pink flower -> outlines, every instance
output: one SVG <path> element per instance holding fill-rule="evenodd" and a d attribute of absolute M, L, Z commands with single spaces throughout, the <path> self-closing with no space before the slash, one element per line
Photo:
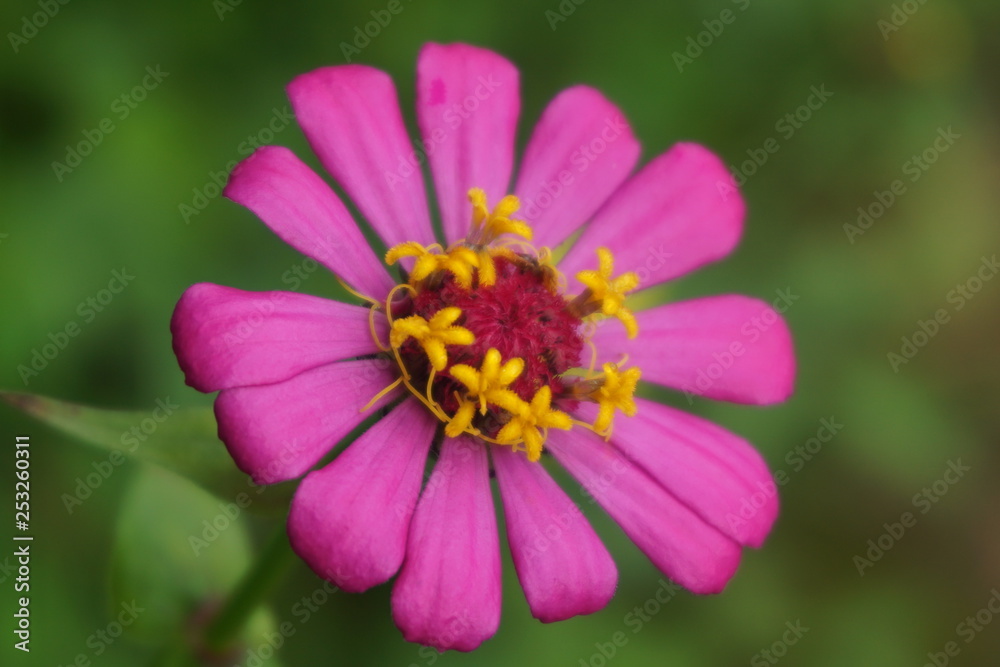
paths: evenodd
<path fill-rule="evenodd" d="M 427 45 L 420 54 L 417 75 L 417 118 L 423 141 L 416 151 L 405 129 L 392 80 L 382 71 L 359 65 L 327 67 L 297 77 L 288 88 L 295 114 L 318 158 L 389 249 L 384 263 L 366 241 L 348 210 L 326 182 L 284 147 L 263 147 L 234 170 L 224 194 L 253 211 L 284 241 L 334 272 L 367 306 L 350 305 L 290 292 L 253 293 L 210 284 L 193 285 L 181 298 L 173 318 L 174 348 L 191 387 L 219 393 L 215 404 L 220 436 L 240 468 L 265 485 L 305 475 L 292 504 L 287 527 L 293 548 L 316 572 L 348 591 L 362 591 L 395 577 L 392 615 L 407 639 L 442 649 L 472 650 L 497 631 L 501 604 L 500 552 L 490 478 L 496 474 L 514 565 L 533 615 L 546 623 L 593 612 L 607 605 L 617 585 L 616 565 L 578 507 L 547 473 L 542 454 L 552 454 L 664 574 L 697 594 L 719 592 L 735 572 L 743 546 L 760 547 L 777 515 L 777 499 L 766 463 L 745 440 L 703 419 L 633 395 L 638 380 L 712 398 L 756 405 L 782 401 L 793 391 L 794 359 L 788 328 L 769 304 L 739 295 L 707 297 L 632 313 L 628 296 L 727 256 L 740 238 L 745 207 L 721 160 L 697 144 L 678 144 L 633 173 L 641 149 L 620 111 L 595 89 L 580 85 L 561 92 L 545 109 L 528 142 L 511 190 L 520 89 L 517 69 L 498 54 L 466 45 Z M 434 181 L 445 245 L 436 245 L 421 167 L 425 153 Z M 312 469 L 364 420 L 384 414 L 328 464 Z M 557 264 L 549 251 L 580 231 L 579 238 Z M 385 263 L 404 269 L 398 282 Z M 434 471 L 423 483 L 429 455 Z"/>

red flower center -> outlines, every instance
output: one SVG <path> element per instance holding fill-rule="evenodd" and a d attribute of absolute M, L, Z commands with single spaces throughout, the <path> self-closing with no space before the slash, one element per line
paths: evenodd
<path fill-rule="evenodd" d="M 561 375 L 572 368 L 579 367 L 584 340 L 580 332 L 582 320 L 570 312 L 566 299 L 554 289 L 552 277 L 532 256 L 518 255 L 513 258 L 499 257 L 495 259 L 496 284 L 465 289 L 449 274 L 442 274 L 438 285 L 425 289 L 402 304 L 393 315 L 395 319 L 416 314 L 428 319 L 444 308 L 452 306 L 461 309 L 463 315 L 454 323 L 471 331 L 476 336 L 473 344 L 449 348 L 449 362 L 480 368 L 489 349 L 497 349 L 503 359 L 521 358 L 524 362 L 524 372 L 508 387 L 527 403 L 543 385 L 550 387 L 553 396 L 563 395 L 565 387 Z M 417 342 L 411 339 L 400 348 L 400 355 L 416 387 L 425 387 L 432 368 L 426 354 Z M 430 393 L 448 414 L 453 414 L 460 404 L 455 394 L 463 388 L 448 371 L 435 374 Z M 475 425 L 492 437 L 501 424 L 494 412 L 479 416 Z"/>

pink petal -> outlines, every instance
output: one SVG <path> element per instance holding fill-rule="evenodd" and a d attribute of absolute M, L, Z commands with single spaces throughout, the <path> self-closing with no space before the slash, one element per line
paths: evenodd
<path fill-rule="evenodd" d="M 595 89 L 585 86 L 576 86 L 563 91 L 550 102 L 534 129 L 523 158 L 515 192 L 521 199 L 522 207 L 517 215 L 532 225 L 535 235 L 532 242 L 536 247 L 557 245 L 588 220 L 628 176 L 639 157 L 640 147 L 627 121 L 618 108 Z"/>
<path fill-rule="evenodd" d="M 250 209 L 284 241 L 307 256 L 323 264 L 347 283 L 364 294 L 381 300 L 395 284 L 363 236 L 348 211 L 326 183 L 290 151 L 283 147 L 267 146 L 261 148 L 235 168 L 224 191 L 225 196 Z"/>
<path fill-rule="evenodd" d="M 676 277 L 730 254 L 740 238 L 745 207 L 727 168 L 714 154 L 697 144 L 680 143 L 652 161 L 621 187 L 599 212 L 558 267 L 569 277 L 582 270 L 597 268 L 596 248 L 603 246 L 614 252 L 616 272 L 634 271 L 638 273 L 643 289 Z"/>
<path fill-rule="evenodd" d="M 308 369 L 343 359 L 377 352 L 370 330 L 368 309 L 313 296 L 280 291 L 256 293 L 202 282 L 187 289 L 177 304 L 171 322 L 174 350 L 189 385 L 202 392 L 209 392 L 241 386 L 280 382 Z M 376 318 L 377 331 L 383 339 L 388 335 L 384 318 Z"/>
<path fill-rule="evenodd" d="M 288 86 L 288 92 L 296 117 L 313 149 L 325 167 L 347 193 L 386 244 L 390 246 L 409 241 L 431 244 L 433 238 L 420 163 L 420 154 L 411 143 L 399 108 L 395 86 L 387 73 L 366 66 L 346 65 L 318 69 L 295 78 Z"/>
<path fill-rule="evenodd" d="M 401 390 L 396 388 L 363 413 L 359 410 L 379 392 L 395 380 L 398 375 L 397 364 L 381 359 L 339 362 L 318 367 L 276 384 L 226 389 L 219 394 L 215 404 L 215 412 L 219 425 L 219 434 L 239 468 L 252 476 L 257 484 L 270 484 L 297 478 L 314 465 L 355 427 L 381 407 L 400 396 Z"/>
<path fill-rule="evenodd" d="M 501 601 L 501 576 L 498 536 L 489 478 L 489 469 L 485 445 L 464 436 L 459 439 L 444 438 L 439 460 L 418 503 L 410 529 L 406 557 L 392 594 L 393 618 L 407 640 L 446 650 L 471 651 L 495 633 L 499 624 Z"/>
<path fill-rule="evenodd" d="M 523 453 L 517 453 L 506 447 L 493 447 L 493 461 L 502 498 L 513 562 L 533 615 L 544 622 L 564 620 L 580 614 L 589 614 L 603 608 L 613 597 L 617 583 L 617 570 L 610 555 L 580 510 L 560 488 L 540 464 L 529 462 Z"/>
<path fill-rule="evenodd" d="M 641 368 L 643 380 L 682 390 L 689 397 L 696 395 L 740 403 L 764 405 L 784 401 L 793 391 L 796 365 L 791 337 L 787 324 L 771 305 L 759 300 L 739 295 L 722 295 L 669 304 L 636 313 L 640 335 L 629 341 L 623 327 L 614 320 L 606 321 L 599 326 L 592 339 L 599 351 L 599 361 L 619 361 L 624 353 L 629 355 L 628 364 Z"/>
<path fill-rule="evenodd" d="M 359 592 L 385 582 L 397 572 L 403 560 L 410 521 L 420 491 L 426 458 L 439 421 L 415 398 L 409 398 L 380 420 L 326 467 L 308 474 L 299 486 L 291 506 L 287 530 L 294 550 L 316 573 L 349 592 Z"/>
<path fill-rule="evenodd" d="M 740 548 L 738 544 L 710 525 L 633 463 L 611 444 L 605 442 L 591 432 L 577 429 L 570 433 L 554 430 L 549 432 L 546 448 L 586 489 L 658 568 L 675 581 L 693 592 L 701 594 L 720 592 L 735 572 L 740 558 Z"/>
<path fill-rule="evenodd" d="M 518 71 L 508 60 L 491 51 L 463 44 L 428 44 L 421 50 L 417 71 L 417 114 L 435 183 L 445 236 L 449 244 L 468 235 L 472 209 L 467 196 L 469 188 L 478 187 L 484 190 L 492 206 L 507 194 L 512 170 L 515 137 L 520 104 Z"/>
<path fill-rule="evenodd" d="M 641 468 L 667 491 L 717 529 L 743 545 L 760 547 L 776 519 L 778 511 L 777 489 L 766 462 L 748 442 L 711 422 L 652 401 L 636 399 L 638 411 L 635 417 L 616 416 L 611 442 L 618 450 Z M 596 405 L 584 404 L 577 413 L 584 421 L 592 422 L 597 413 Z"/>

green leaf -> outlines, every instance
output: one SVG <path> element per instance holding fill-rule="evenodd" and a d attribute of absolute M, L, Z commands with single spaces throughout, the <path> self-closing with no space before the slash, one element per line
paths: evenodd
<path fill-rule="evenodd" d="M 54 427 L 87 443 L 105 450 L 120 452 L 128 458 L 153 463 L 193 481 L 204 489 L 229 502 L 237 502 L 253 512 L 286 512 L 294 487 L 294 483 L 263 487 L 254 486 L 249 476 L 238 469 L 216 434 L 218 428 L 210 408 L 180 408 L 171 405 L 169 398 L 162 400 L 154 411 L 123 411 L 95 408 L 26 393 L 0 392 L 0 399 Z"/>
<path fill-rule="evenodd" d="M 204 635 L 211 620 L 251 566 L 251 544 L 245 526 L 245 520 L 237 506 L 220 501 L 182 478 L 152 466 L 141 466 L 126 492 L 117 521 L 115 542 L 112 553 L 111 594 L 113 617 L 127 609 L 132 619 L 127 628 L 132 639 L 164 648 L 161 665 L 199 665 L 193 656 L 204 653 Z M 269 610 L 262 606 L 237 635 L 238 640 L 224 659 L 225 664 L 234 664 L 244 657 L 248 649 L 262 643 L 259 637 L 276 632 L 276 622 Z M 275 661 L 262 661 L 262 665 L 277 666 Z"/>

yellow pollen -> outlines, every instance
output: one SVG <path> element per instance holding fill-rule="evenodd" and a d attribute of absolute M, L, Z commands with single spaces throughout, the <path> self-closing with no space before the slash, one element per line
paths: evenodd
<path fill-rule="evenodd" d="M 406 242 L 395 246 L 386 253 L 385 260 L 387 265 L 393 265 L 403 257 L 416 257 L 416 262 L 410 275 L 410 283 L 415 284 L 438 271 L 447 271 L 453 275 L 457 284 L 466 289 L 472 288 L 473 269 L 479 267 L 480 259 L 476 252 L 466 246 L 457 246 L 442 254 L 431 251 L 440 248 L 437 244 L 425 247 L 415 242 Z"/>
<path fill-rule="evenodd" d="M 601 386 L 589 394 L 590 398 L 598 403 L 600 407 L 599 412 L 593 426 L 594 431 L 600 433 L 608 433 L 613 422 L 614 414 L 616 409 L 630 417 L 635 415 L 637 410 L 634 400 L 634 395 L 638 381 L 641 377 L 641 370 L 634 366 L 621 373 L 615 364 L 605 363 L 603 367 L 604 373 L 604 380 Z"/>
<path fill-rule="evenodd" d="M 638 333 L 638 325 L 633 312 L 624 304 L 627 293 L 637 288 L 639 284 L 638 276 L 633 272 L 624 273 L 616 278 L 612 278 L 614 265 L 613 255 L 608 249 L 603 247 L 597 249 L 599 261 L 599 269 L 595 271 L 588 270 L 577 273 L 576 278 L 588 288 L 589 294 L 586 302 L 598 305 L 602 313 L 607 316 L 613 316 L 620 320 L 625 327 L 629 338 L 634 338 Z"/>
<path fill-rule="evenodd" d="M 519 199 L 513 195 L 506 195 L 497 205 L 491 214 L 489 210 L 485 192 L 479 188 L 473 188 L 469 190 L 468 196 L 473 208 L 471 232 L 467 240 L 471 245 L 487 245 L 503 234 L 514 234 L 530 241 L 534 235 L 530 226 L 524 221 L 510 218 L 520 207 Z"/>
<path fill-rule="evenodd" d="M 454 326 L 454 322 L 462 315 L 461 309 L 454 307 L 447 307 L 435 313 L 429 321 L 418 315 L 405 317 L 392 322 L 390 333 L 390 344 L 392 348 L 398 348 L 409 338 L 413 337 L 424 350 L 433 368 L 439 372 L 447 367 L 446 345 L 471 345 L 475 340 L 474 333 L 460 326 Z"/>
<path fill-rule="evenodd" d="M 577 380 L 560 384 L 563 393 L 555 397 L 551 386 L 534 377 L 535 394 L 527 401 L 510 388 L 524 373 L 527 366 L 523 357 L 504 359 L 498 348 L 489 348 L 476 367 L 463 363 L 450 365 L 448 347 L 474 345 L 477 335 L 457 323 L 464 314 L 459 307 L 446 306 L 431 315 L 416 308 L 420 295 L 442 289 L 447 274 L 453 278 L 453 288 L 472 291 L 498 283 L 497 257 L 507 259 L 522 275 L 529 272 L 554 295 L 565 293 L 566 278 L 555 266 L 551 249 L 531 246 L 532 229 L 526 222 L 512 217 L 521 206 L 517 196 L 505 195 L 491 211 L 484 190 L 475 187 L 467 193 L 473 209 L 469 236 L 446 249 L 439 244 L 425 246 L 413 241 L 395 245 L 384 255 L 387 266 L 409 257 L 415 260 L 407 281 L 395 286 L 381 303 L 347 287 L 351 293 L 371 304 L 369 321 L 373 342 L 385 355 L 395 357 L 400 376 L 372 398 L 362 411 L 367 410 L 402 384 L 442 423 L 445 437 L 469 434 L 484 442 L 525 452 L 529 461 L 539 462 L 550 428 L 568 430 L 576 425 L 609 439 L 617 411 L 631 417 L 638 411 L 633 397 L 642 372 L 635 367 L 619 371 L 619 364 L 603 363 L 603 373 L 594 372 L 599 353 L 591 338 L 596 323 L 590 315 L 599 312 L 622 321 L 630 339 L 638 334 L 637 320 L 625 303 L 627 294 L 639 286 L 639 278 L 633 271 L 614 277 L 614 258 L 608 248 L 598 248 L 598 270 L 578 272 L 576 277 L 587 289 L 566 305 L 569 315 L 580 319 L 580 339 L 592 349 L 589 368 L 562 370 Z M 593 423 L 585 423 L 552 406 L 554 399 L 591 400 L 600 407 Z M 381 341 L 375 318 L 382 312 L 386 318 L 389 332 L 387 342 Z M 413 348 L 401 349 L 411 338 L 420 346 L 429 364 L 429 371 Z M 442 387 L 455 387 L 453 403 L 441 396 Z M 424 312 L 394 319 L 394 312 Z M 408 299 L 396 300 L 400 292 L 409 292 Z M 453 414 L 442 405 L 458 405 Z"/>
<path fill-rule="evenodd" d="M 460 405 L 454 417 L 445 429 L 445 434 L 451 437 L 455 437 L 465 431 L 470 426 L 478 402 L 479 414 L 487 414 L 487 403 L 495 392 L 505 389 L 520 376 L 524 369 L 524 361 L 519 358 L 511 359 L 501 365 L 501 354 L 496 348 L 490 348 L 485 355 L 480 370 L 465 364 L 454 364 L 448 372 L 467 389 L 466 396 L 460 398 Z"/>
<path fill-rule="evenodd" d="M 494 392 L 491 397 L 491 401 L 511 414 L 511 420 L 496 434 L 496 441 L 500 444 L 511 444 L 517 451 L 517 445 L 523 441 L 528 459 L 534 463 L 540 459 L 543 446 L 547 436 L 546 429 L 555 428 L 566 430 L 572 429 L 573 421 L 566 413 L 551 408 L 552 393 L 550 387 L 546 385 L 539 388 L 529 404 L 524 401 L 511 390 L 503 390 Z"/>

